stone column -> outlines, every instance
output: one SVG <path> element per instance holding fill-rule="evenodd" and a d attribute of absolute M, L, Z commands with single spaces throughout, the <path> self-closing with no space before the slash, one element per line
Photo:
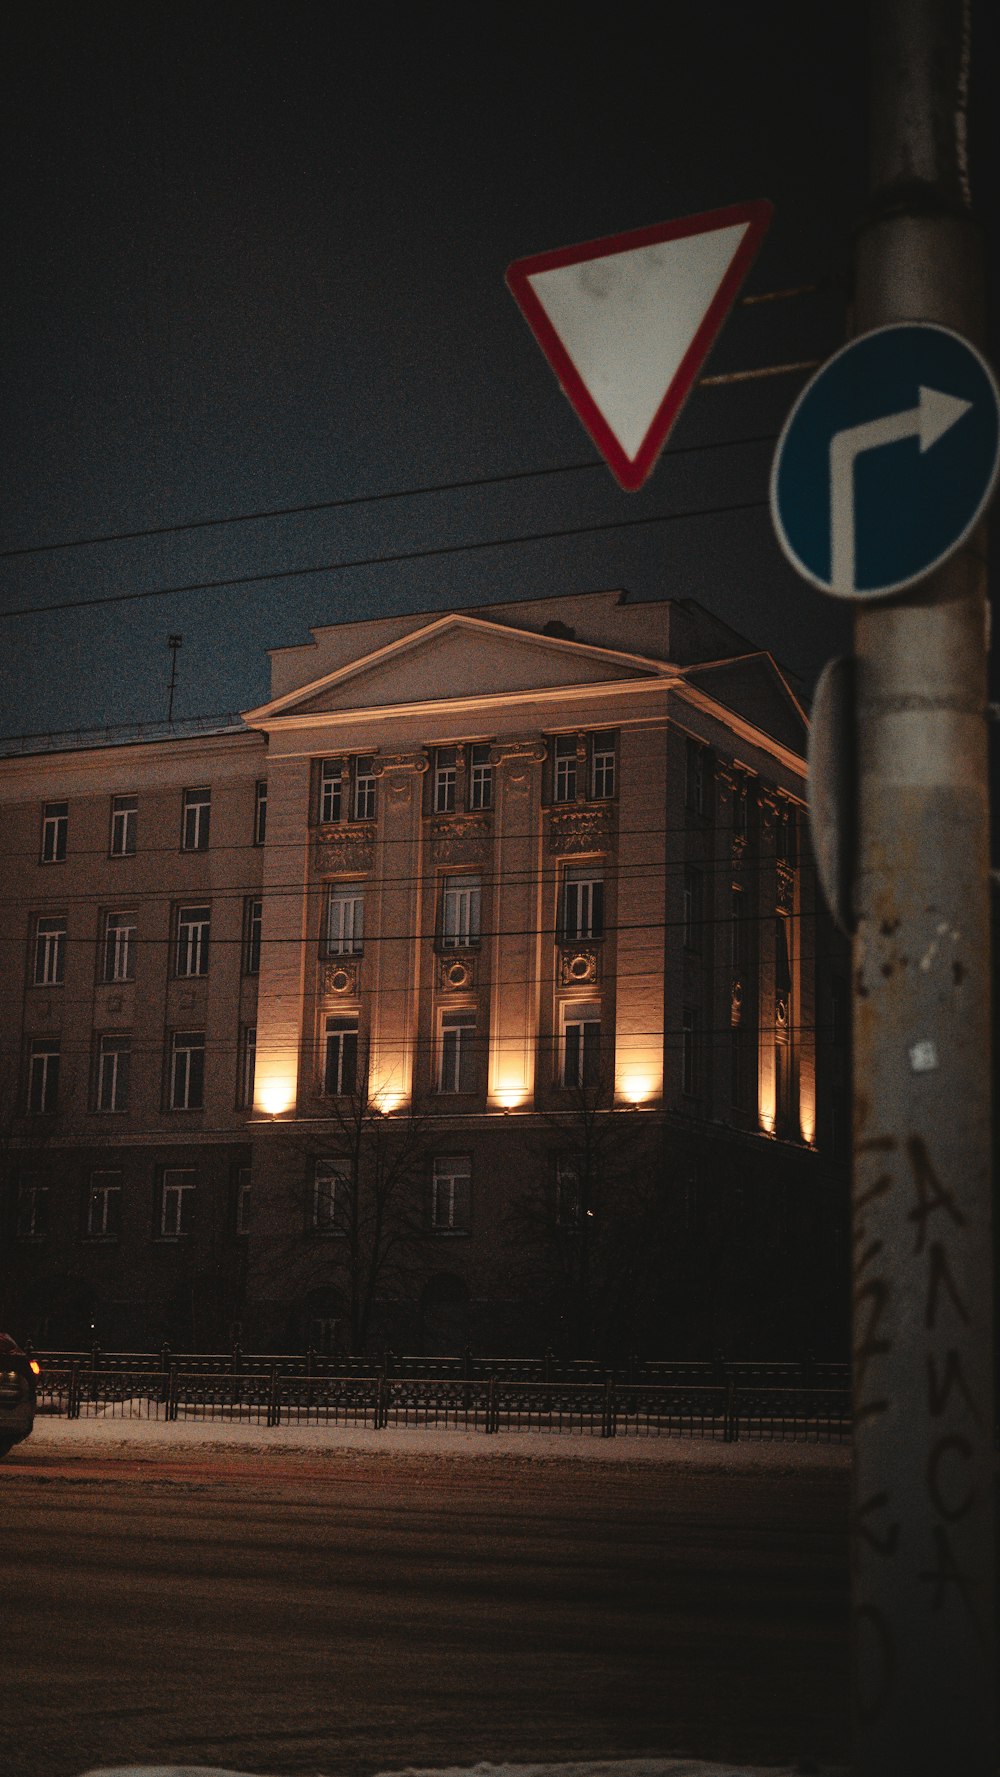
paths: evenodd
<path fill-rule="evenodd" d="M 496 779 L 494 849 L 496 883 L 491 975 L 492 979 L 488 1089 L 489 1103 L 509 1109 L 529 1105 L 533 1100 L 543 942 L 551 942 L 551 933 L 543 933 L 541 798 L 541 769 L 546 749 L 538 737 L 512 737 L 497 743 L 493 751 Z"/>
<path fill-rule="evenodd" d="M 421 897 L 423 867 L 423 836 L 421 778 L 429 763 L 423 750 L 375 757 L 378 797 L 375 878 L 371 894 L 373 915 L 370 931 L 366 922 L 366 978 L 370 984 L 369 1093 L 387 1111 L 411 1101 L 420 979 Z"/>

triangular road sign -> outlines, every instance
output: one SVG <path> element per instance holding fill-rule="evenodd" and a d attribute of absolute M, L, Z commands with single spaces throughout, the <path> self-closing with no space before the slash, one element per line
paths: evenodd
<path fill-rule="evenodd" d="M 758 200 L 517 260 L 507 269 L 507 283 L 581 421 L 624 489 L 635 491 L 647 479 L 757 251 L 774 211 L 769 201 Z"/>

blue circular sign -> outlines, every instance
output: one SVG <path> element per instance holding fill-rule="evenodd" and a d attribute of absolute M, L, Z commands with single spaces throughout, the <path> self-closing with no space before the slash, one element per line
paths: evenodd
<path fill-rule="evenodd" d="M 779 438 L 771 473 L 771 514 L 781 547 L 801 575 L 826 592 L 849 598 L 880 598 L 901 590 L 926 576 L 960 547 L 979 520 L 992 493 L 1000 464 L 1000 392 L 989 365 L 974 347 L 953 331 L 932 323 L 902 323 L 879 328 L 848 343 L 823 366 L 797 398 Z"/>

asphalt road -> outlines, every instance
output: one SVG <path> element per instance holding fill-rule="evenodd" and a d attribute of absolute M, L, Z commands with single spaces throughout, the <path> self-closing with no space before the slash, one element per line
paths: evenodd
<path fill-rule="evenodd" d="M 164 1462 L 31 1455 L 29 1443 L 0 1466 L 0 1604 L 5 1675 L 0 1696 L 0 1768 L 6 1777 L 75 1777 L 90 1765 L 186 1762 L 273 1773 L 323 1772 L 348 1777 L 412 1765 L 676 1755 L 775 1763 L 804 1755 L 843 1760 L 847 1746 L 847 1476 L 842 1470 L 785 1475 L 499 1459 L 260 1456 L 247 1453 Z"/>

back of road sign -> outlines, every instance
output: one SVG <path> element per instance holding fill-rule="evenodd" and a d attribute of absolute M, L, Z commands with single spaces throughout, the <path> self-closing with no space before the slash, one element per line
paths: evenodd
<path fill-rule="evenodd" d="M 776 449 L 771 478 L 771 508 L 777 536 L 785 553 L 805 579 L 836 596 L 871 599 L 887 596 L 924 578 L 959 548 L 980 519 L 995 485 L 1000 457 L 1000 393 L 987 362 L 962 336 L 935 324 L 913 322 L 881 327 L 850 342 L 827 362 L 804 389 L 790 412 Z"/>
<path fill-rule="evenodd" d="M 759 200 L 514 261 L 506 273 L 509 287 L 577 413 L 621 485 L 633 492 L 647 479 L 755 255 L 773 212 L 769 202 Z"/>

